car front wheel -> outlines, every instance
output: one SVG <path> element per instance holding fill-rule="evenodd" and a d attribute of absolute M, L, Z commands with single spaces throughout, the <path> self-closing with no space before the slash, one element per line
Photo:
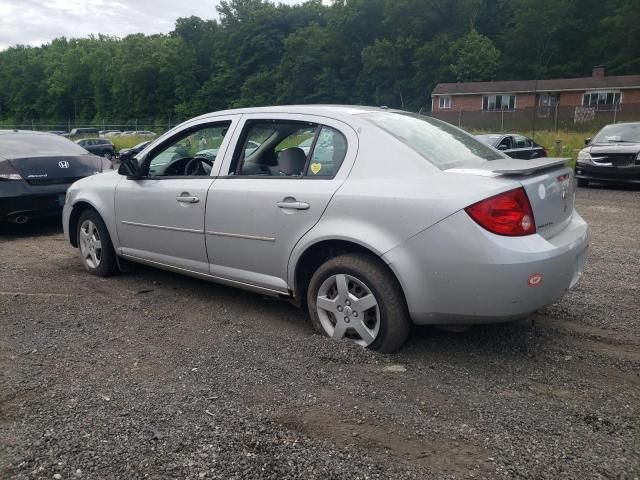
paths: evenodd
<path fill-rule="evenodd" d="M 385 353 L 394 352 L 403 345 L 409 334 L 411 324 L 402 291 L 395 277 L 378 259 L 366 254 L 346 254 L 334 258 L 323 264 L 312 277 L 307 294 L 307 302 L 313 325 L 318 332 L 337 340 L 348 339 L 366 348 Z"/>
<path fill-rule="evenodd" d="M 80 216 L 78 223 L 77 234 L 77 242 L 79 249 L 81 258 L 86 269 L 91 273 L 98 276 L 106 277 L 114 274 L 117 270 L 117 264 L 113 247 L 108 231 L 101 217 L 95 210 L 90 209 L 84 211 Z"/>
<path fill-rule="evenodd" d="M 102 156 L 108 160 L 111 160 L 113 158 L 113 154 L 109 151 L 105 151 Z"/>

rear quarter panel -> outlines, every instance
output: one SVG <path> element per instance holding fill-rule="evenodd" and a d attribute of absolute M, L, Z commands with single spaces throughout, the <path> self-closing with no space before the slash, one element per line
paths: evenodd
<path fill-rule="evenodd" d="M 290 286 L 295 285 L 295 271 L 298 260 L 309 247 L 323 240 L 347 240 L 364 246 L 379 256 L 465 207 L 487 197 L 517 187 L 520 183 L 504 178 L 487 177 L 451 172 L 441 171 L 411 149 L 390 135 L 362 120 L 355 128 L 359 137 L 359 148 L 356 160 L 346 181 L 335 194 L 319 222 L 298 243 L 291 254 L 288 271 L 288 282 Z"/>

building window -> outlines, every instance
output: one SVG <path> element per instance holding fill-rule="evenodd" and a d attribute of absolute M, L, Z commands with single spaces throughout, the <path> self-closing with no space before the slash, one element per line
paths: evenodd
<path fill-rule="evenodd" d="M 596 108 L 596 110 L 610 110 L 617 109 L 621 100 L 621 93 L 614 91 L 598 91 L 596 92 L 588 92 L 583 95 L 583 106 Z"/>
<path fill-rule="evenodd" d="M 559 93 L 542 93 L 538 95 L 538 103 L 540 107 L 553 107 L 559 104 Z"/>
<path fill-rule="evenodd" d="M 439 108 L 442 109 L 450 109 L 451 107 L 451 97 L 449 96 L 440 96 L 439 99 Z"/>
<path fill-rule="evenodd" d="M 516 104 L 516 95 L 484 95 L 483 98 L 482 107 L 483 111 L 511 111 L 515 110 Z"/>

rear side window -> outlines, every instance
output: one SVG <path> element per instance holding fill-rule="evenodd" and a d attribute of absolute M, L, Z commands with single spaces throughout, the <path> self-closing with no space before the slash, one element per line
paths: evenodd
<path fill-rule="evenodd" d="M 248 121 L 238 143 L 230 170 L 230 175 L 245 176 L 291 177 L 300 178 L 333 178 L 339 169 L 345 157 L 347 146 L 346 138 L 335 129 L 314 123 L 286 120 L 257 120 Z"/>
<path fill-rule="evenodd" d="M 85 149 L 66 138 L 52 134 L 8 133 L 6 134 L 0 134 L 0 156 L 7 158 L 23 158 L 49 156 L 80 155 L 87 154 Z"/>
<path fill-rule="evenodd" d="M 346 155 L 347 145 L 345 137 L 335 129 L 328 127 L 322 127 L 313 150 L 306 173 L 307 177 L 333 177 L 339 169 Z"/>
<path fill-rule="evenodd" d="M 502 159 L 506 157 L 479 140 L 447 123 L 435 119 L 414 114 L 394 112 L 377 112 L 360 115 L 378 127 L 387 132 L 419 154 L 436 167 L 442 170 L 464 166 L 471 166 L 494 160 Z"/>

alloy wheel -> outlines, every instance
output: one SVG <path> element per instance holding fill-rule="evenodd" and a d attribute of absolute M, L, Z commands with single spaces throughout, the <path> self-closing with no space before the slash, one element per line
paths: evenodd
<path fill-rule="evenodd" d="M 365 347 L 373 343 L 377 337 L 380 329 L 380 310 L 377 300 L 369 287 L 362 281 L 350 275 L 344 274 L 335 274 L 326 279 L 319 288 L 316 301 L 319 320 L 327 335 L 335 339 L 346 338 Z"/>
<path fill-rule="evenodd" d="M 79 236 L 79 241 L 82 258 L 87 266 L 94 269 L 99 267 L 102 256 L 102 246 L 99 232 L 94 222 L 87 219 L 81 224 Z"/>

